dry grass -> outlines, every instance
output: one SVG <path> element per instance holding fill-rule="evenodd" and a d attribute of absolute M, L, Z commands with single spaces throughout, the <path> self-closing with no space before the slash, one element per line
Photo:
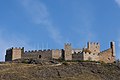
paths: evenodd
<path fill-rule="evenodd" d="M 31 64 L 15 63 L 3 63 L 5 64 L 0 64 L 0 80 L 120 80 L 120 76 L 117 75 L 120 75 L 120 68 L 118 66 L 114 65 L 110 65 L 106 64 L 102 65 L 97 64 L 83 63 L 68 63 L 68 65 L 63 65 L 65 64 L 57 66 L 46 65 L 42 65 L 42 66 L 38 64 L 37 65 L 35 64 Z"/>

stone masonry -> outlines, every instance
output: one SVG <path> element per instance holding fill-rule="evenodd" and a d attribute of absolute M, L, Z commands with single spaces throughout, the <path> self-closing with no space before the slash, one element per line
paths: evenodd
<path fill-rule="evenodd" d="M 64 45 L 64 49 L 55 49 L 49 50 L 51 49 L 45 50 L 36 50 L 28 51 L 24 51 L 24 47 L 22 48 L 11 48 L 7 50 L 6 49 L 5 61 L 12 61 L 18 59 L 32 59 L 47 60 L 57 59 L 68 60 L 83 60 L 94 61 L 98 61 L 108 63 L 113 63 L 115 60 L 115 42 L 110 42 L 110 48 L 107 49 L 103 51 L 100 51 L 100 44 L 98 43 L 92 42 L 88 42 L 87 44 L 87 48 L 81 48 L 83 49 L 77 48 L 79 49 L 73 49 L 71 44 L 67 43 Z"/>

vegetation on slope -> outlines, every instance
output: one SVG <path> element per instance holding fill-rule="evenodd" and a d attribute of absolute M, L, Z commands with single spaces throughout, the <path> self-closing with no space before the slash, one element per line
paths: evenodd
<path fill-rule="evenodd" d="M 53 64 L 49 65 L 33 64 L 16 63 L 4 63 L 0 64 L 0 80 L 120 80 L 120 67 L 118 63 L 117 66 L 114 62 L 114 64 L 104 64 L 103 62 L 103 64 L 92 62 L 65 62 L 61 65 Z"/>

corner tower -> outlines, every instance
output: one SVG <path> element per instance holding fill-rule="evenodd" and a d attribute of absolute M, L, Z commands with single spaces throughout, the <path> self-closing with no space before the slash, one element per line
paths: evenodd
<path fill-rule="evenodd" d="M 72 60 L 72 49 L 71 44 L 68 43 L 64 45 L 65 52 L 64 53 L 64 59 L 67 60 Z"/>
<path fill-rule="evenodd" d="M 6 49 L 5 61 L 10 61 L 18 59 L 21 59 L 22 53 L 24 53 L 24 47 L 20 48 L 12 48 L 14 47 L 11 48 L 7 50 Z"/>

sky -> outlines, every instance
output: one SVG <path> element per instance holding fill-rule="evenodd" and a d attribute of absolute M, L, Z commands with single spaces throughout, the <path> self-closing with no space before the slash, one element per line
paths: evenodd
<path fill-rule="evenodd" d="M 4 61 L 5 57 L 4 58 L 6 49 L 8 49 L 12 47 L 25 47 L 25 50 L 33 50 L 38 49 L 36 50 L 43 49 L 63 49 L 64 47 L 64 43 L 71 43 L 73 48 L 81 48 L 85 47 L 88 41 L 93 42 L 99 42 L 101 47 L 101 51 L 104 50 L 108 49 L 110 46 L 110 41 L 114 41 L 116 45 L 116 59 L 120 59 L 120 0 L 0 0 L 0 61 Z"/>

